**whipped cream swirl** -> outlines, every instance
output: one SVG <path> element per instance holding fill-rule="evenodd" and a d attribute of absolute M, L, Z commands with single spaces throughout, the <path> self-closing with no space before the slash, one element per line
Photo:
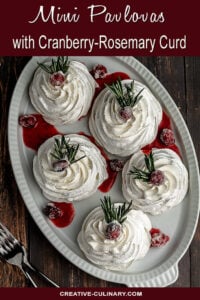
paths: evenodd
<path fill-rule="evenodd" d="M 90 131 L 100 145 L 104 147 L 109 152 L 121 156 L 127 156 L 132 154 L 153 141 L 157 135 L 158 127 L 162 118 L 162 109 L 159 103 L 149 89 L 141 83 L 134 81 L 134 87 L 136 95 L 141 89 L 145 88 L 141 94 L 142 98 L 132 109 L 133 116 L 125 122 L 120 116 L 119 113 L 120 107 L 113 93 L 107 88 L 106 88 L 99 94 L 95 100 L 89 122 Z M 129 84 L 133 81 L 131 80 L 123 80 L 122 85 Z"/>
<path fill-rule="evenodd" d="M 44 119 L 49 123 L 53 125 L 60 125 L 72 123 L 76 121 L 81 117 L 87 114 L 91 104 L 94 94 L 96 85 L 95 81 L 89 72 L 86 66 L 79 62 L 75 61 L 71 61 L 67 72 L 65 75 L 65 80 L 61 86 L 53 86 L 50 81 L 51 74 L 47 73 L 43 69 L 39 67 L 36 71 L 34 75 L 33 80 L 30 86 L 29 92 L 32 103 L 37 112 L 43 115 Z"/>
<path fill-rule="evenodd" d="M 55 138 L 61 139 L 60 135 L 51 138 L 44 142 L 40 147 L 37 154 L 34 158 L 33 163 L 33 172 L 36 180 L 46 198 L 56 202 L 66 201 L 70 202 L 77 201 L 84 199 L 96 192 L 96 191 L 99 186 L 108 176 L 106 169 L 106 162 L 99 149 L 87 138 L 83 136 L 75 134 L 64 135 L 66 140 L 70 140 L 69 144 L 79 144 L 79 148 L 76 155 L 76 159 L 86 156 L 75 163 L 69 165 L 67 168 L 59 172 L 54 171 L 53 166 L 55 158 L 50 154 L 54 152 L 54 148 Z"/>
<path fill-rule="evenodd" d="M 141 211 L 132 210 L 127 214 L 127 218 L 122 225 L 119 237 L 115 240 L 106 239 L 105 232 L 107 226 L 102 209 L 99 207 L 91 211 L 84 221 L 80 232 L 78 236 L 78 243 L 85 256 L 93 263 L 100 266 L 105 269 L 114 270 L 121 270 L 125 269 L 134 261 L 143 258 L 148 252 L 151 242 L 151 237 L 149 232 L 151 228 L 151 223 L 148 217 Z"/>
<path fill-rule="evenodd" d="M 134 176 L 129 173 L 133 166 L 139 169 L 146 170 L 144 157 L 144 153 L 140 151 L 134 154 L 127 162 L 124 167 L 122 174 L 122 188 L 123 194 L 126 200 L 130 202 L 132 199 L 133 203 L 133 207 L 136 209 L 139 209 L 146 213 L 149 213 L 153 215 L 158 215 L 179 204 L 184 198 L 187 192 L 188 186 L 188 174 L 187 170 L 181 160 L 179 156 L 173 151 L 169 149 L 157 149 L 153 149 L 153 153 L 155 169 L 163 171 L 164 177 L 164 181 L 161 185 L 157 186 L 152 184 L 138 179 L 134 179 Z"/>

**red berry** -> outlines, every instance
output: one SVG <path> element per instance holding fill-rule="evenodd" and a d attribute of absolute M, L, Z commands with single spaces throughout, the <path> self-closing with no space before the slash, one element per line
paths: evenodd
<path fill-rule="evenodd" d="M 161 142 L 167 146 L 170 146 L 175 144 L 175 139 L 174 134 L 172 130 L 167 128 L 165 128 L 161 131 L 160 136 L 160 138 Z"/>
<path fill-rule="evenodd" d="M 114 240 L 118 238 L 120 234 L 121 230 L 121 225 L 117 223 L 113 222 L 112 222 L 108 224 L 106 230 L 105 235 L 107 239 Z"/>
<path fill-rule="evenodd" d="M 160 233 L 160 229 L 156 228 L 151 228 L 150 232 L 151 236 L 155 234 L 159 234 Z"/>
<path fill-rule="evenodd" d="M 61 72 L 56 72 L 58 73 L 53 73 L 50 77 L 50 83 L 54 86 L 61 86 L 65 80 L 65 77 L 63 73 Z"/>
<path fill-rule="evenodd" d="M 69 166 L 69 162 L 66 160 L 60 160 L 53 163 L 53 170 L 56 172 L 60 172 L 67 168 Z"/>
<path fill-rule="evenodd" d="M 29 114 L 30 115 L 23 115 L 19 117 L 19 123 L 22 127 L 31 128 L 36 127 L 38 123 L 38 122 L 37 118 L 33 115 Z"/>
<path fill-rule="evenodd" d="M 121 171 L 122 170 L 124 165 L 124 161 L 116 159 L 112 159 L 114 160 L 110 160 L 110 166 L 112 170 L 112 171 L 117 172 Z"/>
<path fill-rule="evenodd" d="M 92 74 L 95 79 L 104 78 L 106 76 L 107 72 L 107 71 L 106 67 L 100 64 L 96 65 L 95 65 L 92 70 Z"/>
<path fill-rule="evenodd" d="M 133 116 L 132 109 L 130 106 L 126 106 L 126 107 L 120 109 L 119 114 L 122 119 L 126 121 L 129 119 Z"/>
<path fill-rule="evenodd" d="M 50 201 L 44 209 L 45 216 L 46 215 L 47 215 L 49 219 L 53 220 L 54 219 L 61 218 L 63 215 L 64 214 L 62 210 L 53 203 L 51 202 Z"/>
<path fill-rule="evenodd" d="M 164 176 L 163 172 L 159 170 L 156 170 L 152 172 L 150 176 L 150 183 L 152 183 L 152 184 L 157 186 L 161 185 L 164 181 Z"/>
<path fill-rule="evenodd" d="M 151 247 L 159 247 L 165 245 L 169 240 L 170 239 L 169 236 L 161 232 L 160 229 L 154 228 L 152 228 L 150 232 L 151 236 Z"/>

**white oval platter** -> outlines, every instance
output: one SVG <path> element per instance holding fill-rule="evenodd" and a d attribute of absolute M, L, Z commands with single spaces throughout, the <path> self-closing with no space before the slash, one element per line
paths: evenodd
<path fill-rule="evenodd" d="M 35 112 L 30 102 L 28 93 L 28 89 L 38 62 L 44 62 L 48 57 L 33 57 L 25 67 L 20 76 L 14 90 L 10 106 L 8 126 L 9 151 L 12 165 L 17 183 L 24 201 L 28 209 L 34 220 L 44 235 L 63 256 L 79 268 L 93 276 L 105 280 L 123 284 L 133 287 L 163 287 L 172 284 L 178 278 L 178 263 L 188 248 L 192 239 L 197 225 L 199 210 L 199 173 L 197 160 L 193 144 L 187 127 L 175 103 L 161 83 L 157 80 L 149 70 L 133 57 L 70 57 L 70 60 L 77 60 L 86 64 L 90 70 L 95 65 L 99 63 L 104 64 L 108 69 L 110 73 L 117 71 L 128 73 L 131 78 L 136 79 L 147 85 L 160 102 L 166 112 L 170 115 L 178 144 L 180 148 L 184 163 L 188 169 L 189 173 L 189 190 L 187 195 L 182 203 L 168 212 L 160 216 L 150 216 L 153 227 L 158 227 L 164 232 L 170 236 L 170 242 L 162 248 L 151 248 L 146 257 L 141 260 L 136 262 L 130 267 L 123 272 L 116 272 L 104 270 L 94 265 L 87 260 L 79 249 L 76 239 L 82 223 L 87 214 L 94 208 L 100 204 L 99 200 L 104 195 L 98 191 L 91 197 L 85 200 L 75 204 L 76 215 L 74 220 L 71 225 L 63 229 L 57 228 L 43 215 L 42 210 L 46 201 L 34 179 L 32 169 L 32 161 L 35 152 L 24 146 L 22 135 L 22 130 L 18 124 L 18 119 L 20 115 Z M 58 130 L 65 133 L 84 131 L 88 134 L 87 118 L 85 118 L 73 125 L 60 128 Z M 116 202 L 120 202 L 123 198 L 120 186 L 121 179 L 119 175 L 113 187 L 109 193 Z"/>

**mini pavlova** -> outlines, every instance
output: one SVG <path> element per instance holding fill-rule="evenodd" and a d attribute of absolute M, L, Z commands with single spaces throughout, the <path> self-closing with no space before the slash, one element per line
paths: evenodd
<path fill-rule="evenodd" d="M 80 232 L 78 236 L 78 243 L 81 249 L 89 261 L 103 268 L 111 270 L 124 270 L 136 260 L 143 258 L 147 253 L 151 245 L 151 236 L 150 231 L 152 227 L 150 220 L 142 211 L 136 211 L 131 208 L 131 204 L 121 203 L 111 203 L 111 200 L 109 196 L 105 196 L 100 207 L 98 207 L 91 211 L 84 221 Z"/>
<path fill-rule="evenodd" d="M 44 195 L 48 200 L 60 202 L 65 201 L 69 202 L 78 201 L 87 198 L 94 193 L 101 184 L 108 176 L 106 168 L 106 162 L 100 151 L 87 137 L 76 134 L 70 134 L 66 135 L 59 135 L 52 137 L 47 140 L 39 147 L 38 151 L 33 160 L 33 172 L 36 180 Z"/>
<path fill-rule="evenodd" d="M 76 61 L 69 61 L 67 57 L 58 57 L 56 60 L 48 61 L 44 63 L 38 63 L 38 67 L 35 72 L 29 89 L 29 93 L 32 104 L 38 113 L 39 112 L 47 122 L 53 125 L 61 125 L 73 123 L 87 114 L 90 107 L 95 92 L 96 82 L 89 72 L 86 66 L 80 62 Z"/>
<path fill-rule="evenodd" d="M 188 172 L 181 159 L 172 149 L 162 149 L 154 148 L 150 153 L 146 154 L 141 150 L 134 154 L 126 163 L 123 169 L 122 176 L 122 189 L 124 197 L 128 202 L 132 201 L 133 208 L 141 210 L 146 213 L 149 213 L 153 215 L 157 215 L 163 213 L 168 210 L 177 205 L 184 199 L 188 189 Z"/>
<path fill-rule="evenodd" d="M 89 120 L 90 131 L 98 143 L 105 148 L 108 152 L 116 155 L 125 157 L 130 155 L 152 142 L 156 137 L 158 131 L 158 127 L 162 119 L 162 108 L 158 101 L 149 89 L 143 84 L 137 81 L 129 80 L 117 80 L 117 81 L 103 89 L 97 97 L 94 102 Z"/>

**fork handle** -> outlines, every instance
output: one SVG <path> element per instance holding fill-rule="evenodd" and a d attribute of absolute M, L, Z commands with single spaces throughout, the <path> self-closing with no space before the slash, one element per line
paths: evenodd
<path fill-rule="evenodd" d="M 39 271 L 30 264 L 28 263 L 23 262 L 22 266 L 22 270 L 26 277 L 31 283 L 33 286 L 34 287 L 39 287 L 40 284 L 41 286 L 41 279 L 45 285 L 45 286 L 48 285 L 48 287 L 56 287 L 58 288 L 59 286 L 45 275 L 41 272 Z"/>

